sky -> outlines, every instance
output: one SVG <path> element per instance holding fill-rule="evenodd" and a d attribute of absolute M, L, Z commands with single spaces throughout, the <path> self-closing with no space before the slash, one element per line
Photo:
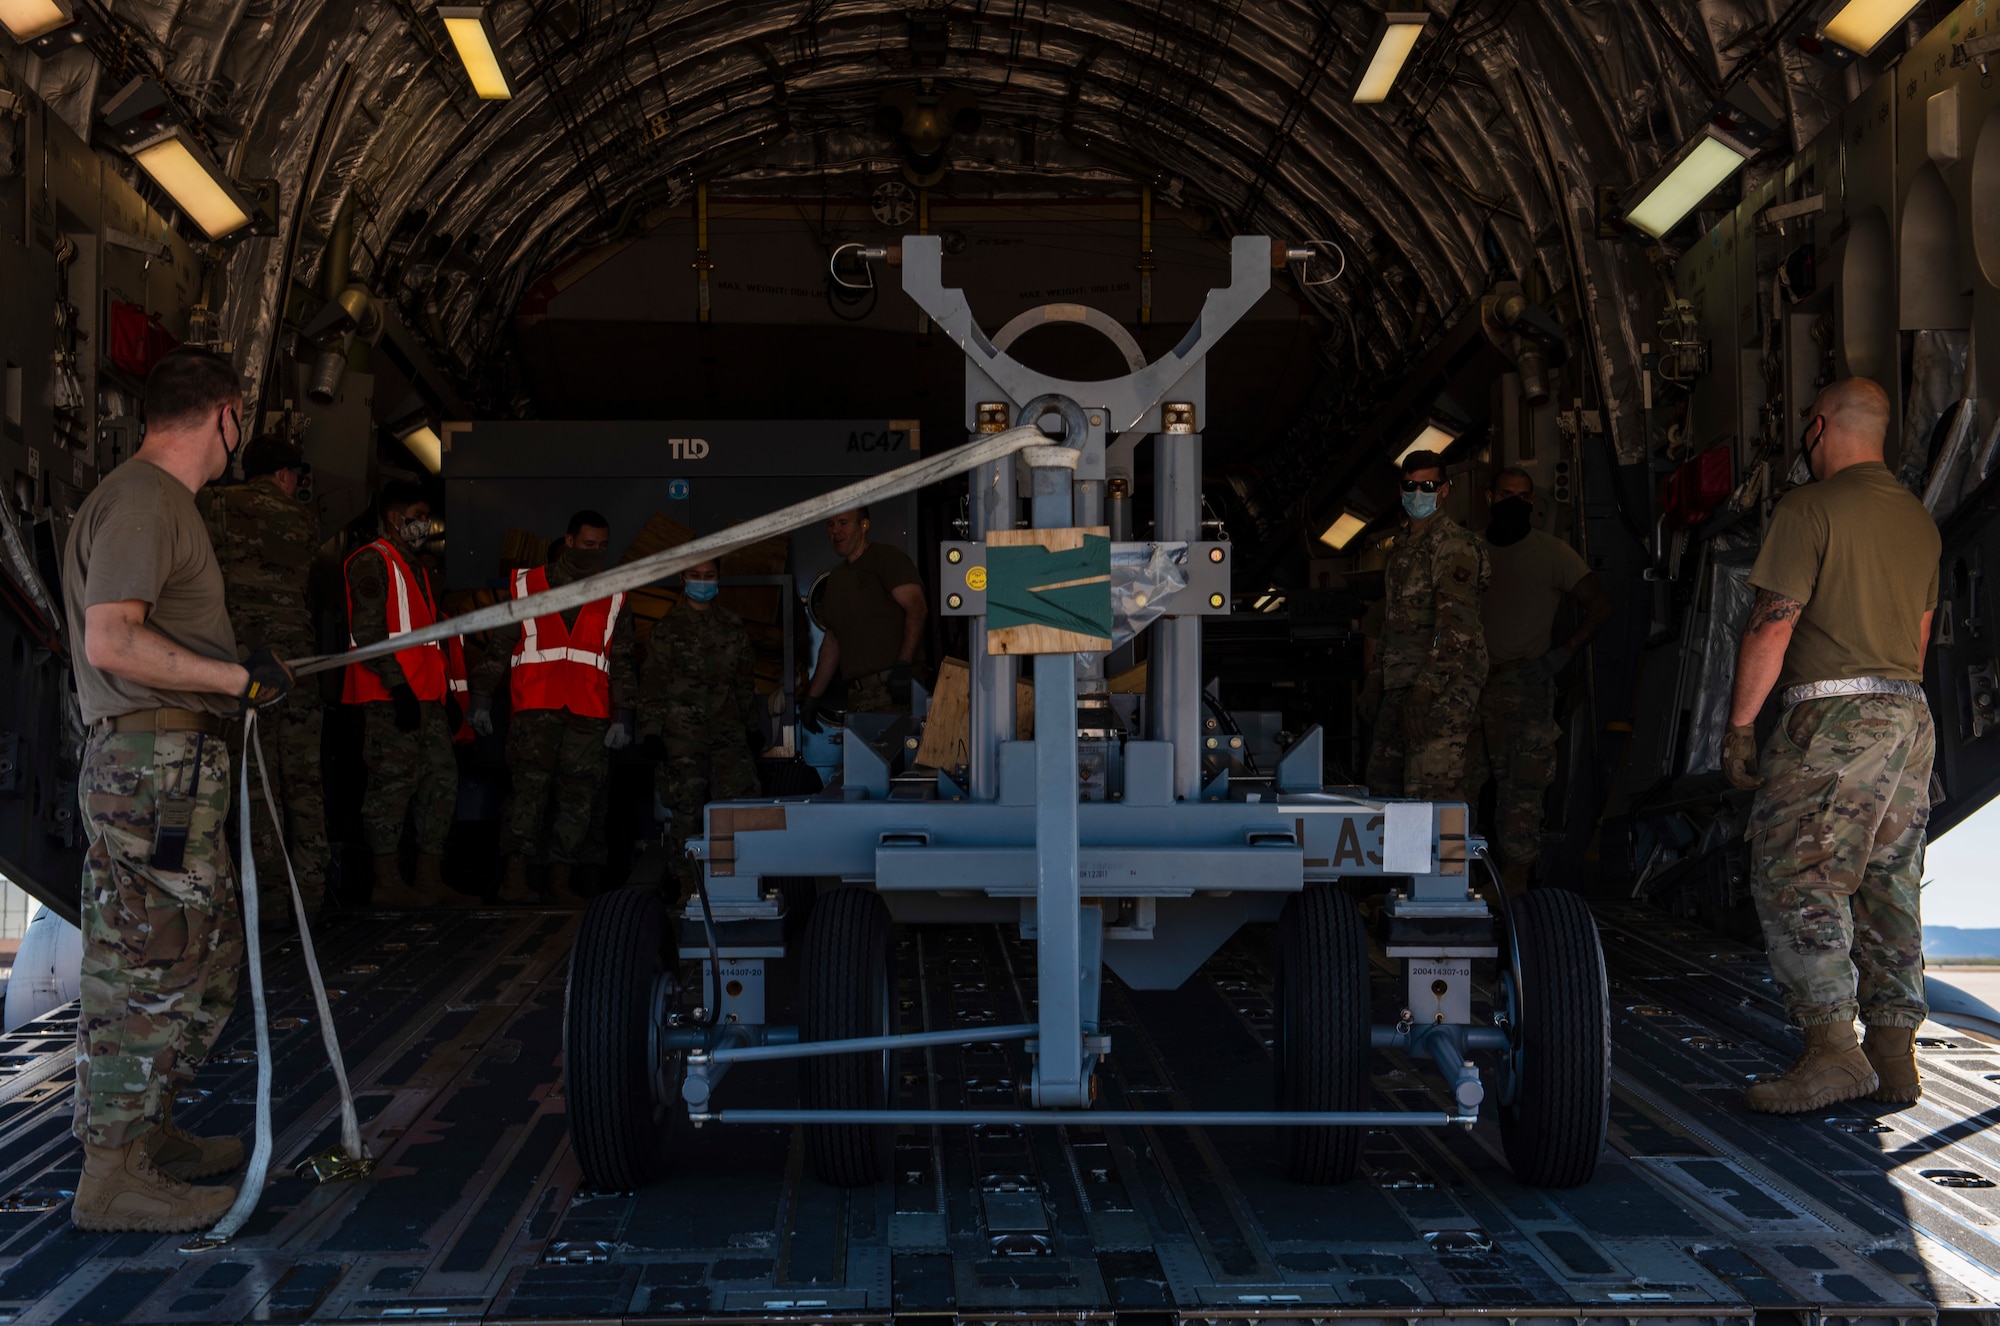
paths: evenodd
<path fill-rule="evenodd" d="M 1922 916 L 1926 924 L 1967 928 L 2000 928 L 2000 798 L 1995 798 L 1955 828 L 1929 845 L 1926 856 Z"/>

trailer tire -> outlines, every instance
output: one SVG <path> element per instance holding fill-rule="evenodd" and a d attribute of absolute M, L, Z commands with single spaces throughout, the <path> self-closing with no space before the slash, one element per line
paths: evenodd
<path fill-rule="evenodd" d="M 1274 1050 L 1278 1108 L 1293 1111 L 1361 1110 L 1367 1105 L 1371 1048 L 1368 944 L 1365 926 L 1353 897 L 1336 887 L 1312 887 L 1286 900 L 1278 922 Z M 1318 1126 L 1290 1128 L 1288 1173 L 1296 1182 L 1333 1185 L 1351 1180 L 1358 1172 L 1366 1131 L 1359 1127 Z"/>
<path fill-rule="evenodd" d="M 899 1020 L 893 937 L 888 909 L 877 892 L 858 888 L 836 888 L 819 897 L 809 917 L 802 942 L 799 987 L 802 1042 L 895 1034 Z M 803 1058 L 800 1062 L 800 1097 L 805 1109 L 888 1109 L 892 1103 L 897 1072 L 894 1051 Z M 894 1147 L 895 1126 L 876 1124 L 808 1124 L 804 1141 L 819 1179 L 839 1187 L 867 1187 L 889 1177 Z"/>
<path fill-rule="evenodd" d="M 1521 988 L 1513 992 L 1514 971 L 1502 967 L 1502 1005 L 1509 1008 L 1513 1048 L 1501 1077 L 1500 1127 L 1506 1158 L 1520 1181 L 1538 1188 L 1578 1187 L 1592 1179 L 1607 1135 L 1610 1098 L 1610 1025 L 1607 976 L 1595 921 L 1581 895 L 1549 887 L 1530 892 L 1511 902 L 1510 950 Z"/>
<path fill-rule="evenodd" d="M 636 886 L 601 894 L 587 903 L 572 950 L 566 988 L 563 1040 L 564 1087 L 571 1142 L 587 1185 L 595 1191 L 634 1191 L 660 1178 L 666 1170 L 667 1138 L 678 1103 L 678 1056 L 666 1051 L 656 1036 L 678 1001 L 676 947 L 667 908 L 656 889 Z"/>

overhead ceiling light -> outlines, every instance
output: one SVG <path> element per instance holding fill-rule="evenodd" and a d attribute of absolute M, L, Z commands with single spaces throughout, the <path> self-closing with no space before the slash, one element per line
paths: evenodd
<path fill-rule="evenodd" d="M 1392 462 L 1399 467 L 1410 454 L 1420 451 L 1432 451 L 1441 455 L 1461 435 L 1457 429 L 1448 425 L 1434 421 L 1426 423 L 1419 433 L 1395 455 Z"/>
<path fill-rule="evenodd" d="M 510 100 L 513 95 L 496 37 L 484 5 L 438 5 L 436 11 L 442 20 L 477 96 L 487 100 Z"/>
<path fill-rule="evenodd" d="M 1336 551 L 1343 551 L 1369 523 L 1369 519 L 1350 510 L 1344 510 L 1318 538 Z"/>
<path fill-rule="evenodd" d="M 1430 16 L 1426 11 L 1392 11 L 1385 14 L 1361 77 L 1351 98 L 1355 104 L 1376 104 L 1385 101 Z"/>
<path fill-rule="evenodd" d="M 27 43 L 66 26 L 74 21 L 74 11 L 71 0 L 0 0 L 0 26 L 4 26 L 17 43 Z"/>
<path fill-rule="evenodd" d="M 431 474 L 436 475 L 441 471 L 442 441 L 437 432 L 427 421 L 397 434 L 399 440 L 425 468 Z"/>
<path fill-rule="evenodd" d="M 218 240 L 251 224 L 253 205 L 189 135 L 177 128 L 130 151 L 134 160 L 212 240 Z"/>
<path fill-rule="evenodd" d="M 1837 0 L 1825 12 L 1819 27 L 1826 37 L 1861 55 L 1869 54 L 1897 24 L 1901 23 L 1916 7 L 1918 0 Z"/>
<path fill-rule="evenodd" d="M 1632 193 L 1637 201 L 1625 210 L 1625 220 L 1635 228 L 1655 238 L 1662 238 L 1719 185 L 1738 171 L 1756 152 L 1711 125 L 1705 125 L 1701 133 L 1679 150 Z"/>

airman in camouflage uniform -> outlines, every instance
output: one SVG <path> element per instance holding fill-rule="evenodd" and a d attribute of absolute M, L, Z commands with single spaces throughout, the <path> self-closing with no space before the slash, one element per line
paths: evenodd
<path fill-rule="evenodd" d="M 593 717 L 565 708 L 514 708 L 509 717 L 506 755 L 513 786 L 502 816 L 501 848 L 507 859 L 499 900 L 532 903 L 526 876 L 529 859 L 545 856 L 550 867 L 548 892 L 559 902 L 581 902 L 570 883 L 572 868 L 586 861 L 595 805 L 608 777 L 608 750 L 621 750 L 631 743 L 638 688 L 635 639 L 630 607 L 619 607 L 608 646 L 610 717 Z M 556 558 L 543 569 L 551 591 L 601 571 L 610 542 L 611 530 L 599 513 L 585 510 L 573 516 Z M 490 701 L 504 686 L 525 626 L 517 625 L 495 634 L 473 679 L 471 726 L 485 736 L 491 733 Z M 575 607 L 560 614 L 565 628 L 573 631 L 583 609 Z"/>
<path fill-rule="evenodd" d="M 638 714 L 641 734 L 661 762 L 656 776 L 660 800 L 671 812 L 669 863 L 683 897 L 694 888 L 695 871 L 684 855 L 686 839 L 703 831 L 703 809 L 709 801 L 754 796 L 761 790 L 752 752 L 763 744 L 757 718 L 752 644 L 740 618 L 712 603 L 718 569 L 711 561 L 686 572 L 689 597 L 653 628 L 642 678 Z"/>
<path fill-rule="evenodd" d="M 266 646 L 283 659 L 298 659 L 318 652 L 307 594 L 308 573 L 320 540 L 316 518 L 297 494 L 305 464 L 299 450 L 282 438 L 266 435 L 253 439 L 244 450 L 243 471 L 248 482 L 234 487 L 203 489 L 199 501 L 224 578 L 227 607 L 241 660 Z M 301 686 L 259 731 L 274 798 L 285 821 L 285 845 L 309 913 L 318 910 L 325 892 L 330 861 L 321 773 L 322 708 L 317 684 Z M 290 906 L 290 891 L 280 845 L 254 776 L 251 804 L 238 810 L 250 816 L 253 858 L 269 918 L 282 922 Z"/>
<path fill-rule="evenodd" d="M 1367 685 L 1367 696 L 1380 698 L 1366 774 L 1369 787 L 1376 795 L 1437 800 L 1464 800 L 1466 749 L 1489 664 L 1478 606 L 1491 574 L 1486 551 L 1468 532 L 1437 509 L 1449 486 L 1440 456 L 1416 451 L 1404 460 L 1404 505 L 1411 523 L 1392 551 L 1386 568 L 1383 632 Z"/>
<path fill-rule="evenodd" d="M 1852 378 L 1833 383 L 1817 399 L 1799 450 L 1815 481 L 1792 489 L 1778 502 L 1748 581 L 1758 591 L 1740 640 L 1722 763 L 1730 783 L 1755 792 L 1746 825 L 1756 904 L 1772 972 L 1806 1048 L 1784 1075 L 1750 1085 L 1744 1103 L 1757 1112 L 1797 1114 L 1863 1096 L 1890 1104 L 1910 1104 L 1922 1095 L 1913 1039 L 1926 1014 L 1919 898 L 1935 737 L 1922 677 L 1939 582 L 1940 534 L 1925 507 L 1894 476 L 1882 460 L 1891 402 L 1878 383 Z M 1759 754 L 1754 723 L 1775 688 L 1784 711 Z M 1856 1040 L 1857 1015 L 1866 1027 L 1866 1042 Z"/>
<path fill-rule="evenodd" d="M 244 945 L 235 878 L 222 831 L 229 804 L 228 727 L 246 709 L 283 701 L 291 676 L 267 649 L 241 662 L 224 603 L 224 581 L 193 494 L 222 474 L 241 443 L 241 380 L 229 361 L 208 351 L 180 349 L 162 358 L 145 387 L 146 438 L 134 457 L 105 475 L 79 506 L 64 545 L 61 581 L 74 646 L 71 658 L 81 716 L 90 729 L 76 789 L 87 845 L 80 891 L 82 949 L 73 1128 L 84 1147 L 70 1217 L 79 1228 L 94 1231 L 185 1232 L 211 1225 L 237 1197 L 234 1187 L 188 1183 L 240 1165 L 244 1148 L 237 1137 L 198 1137 L 173 1123 L 172 1098 L 193 1076 L 231 1014 Z"/>

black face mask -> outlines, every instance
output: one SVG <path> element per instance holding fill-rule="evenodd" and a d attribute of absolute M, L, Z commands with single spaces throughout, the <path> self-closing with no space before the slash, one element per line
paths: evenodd
<path fill-rule="evenodd" d="M 606 549 L 582 549 L 568 546 L 559 559 L 564 568 L 573 574 L 582 575 L 595 574 L 603 568 Z"/>
<path fill-rule="evenodd" d="M 1509 546 L 1520 541 L 1530 532 L 1533 507 L 1531 498 L 1511 496 L 1495 501 L 1492 506 L 1490 522 L 1486 532 L 1487 541 L 1496 546 Z"/>

